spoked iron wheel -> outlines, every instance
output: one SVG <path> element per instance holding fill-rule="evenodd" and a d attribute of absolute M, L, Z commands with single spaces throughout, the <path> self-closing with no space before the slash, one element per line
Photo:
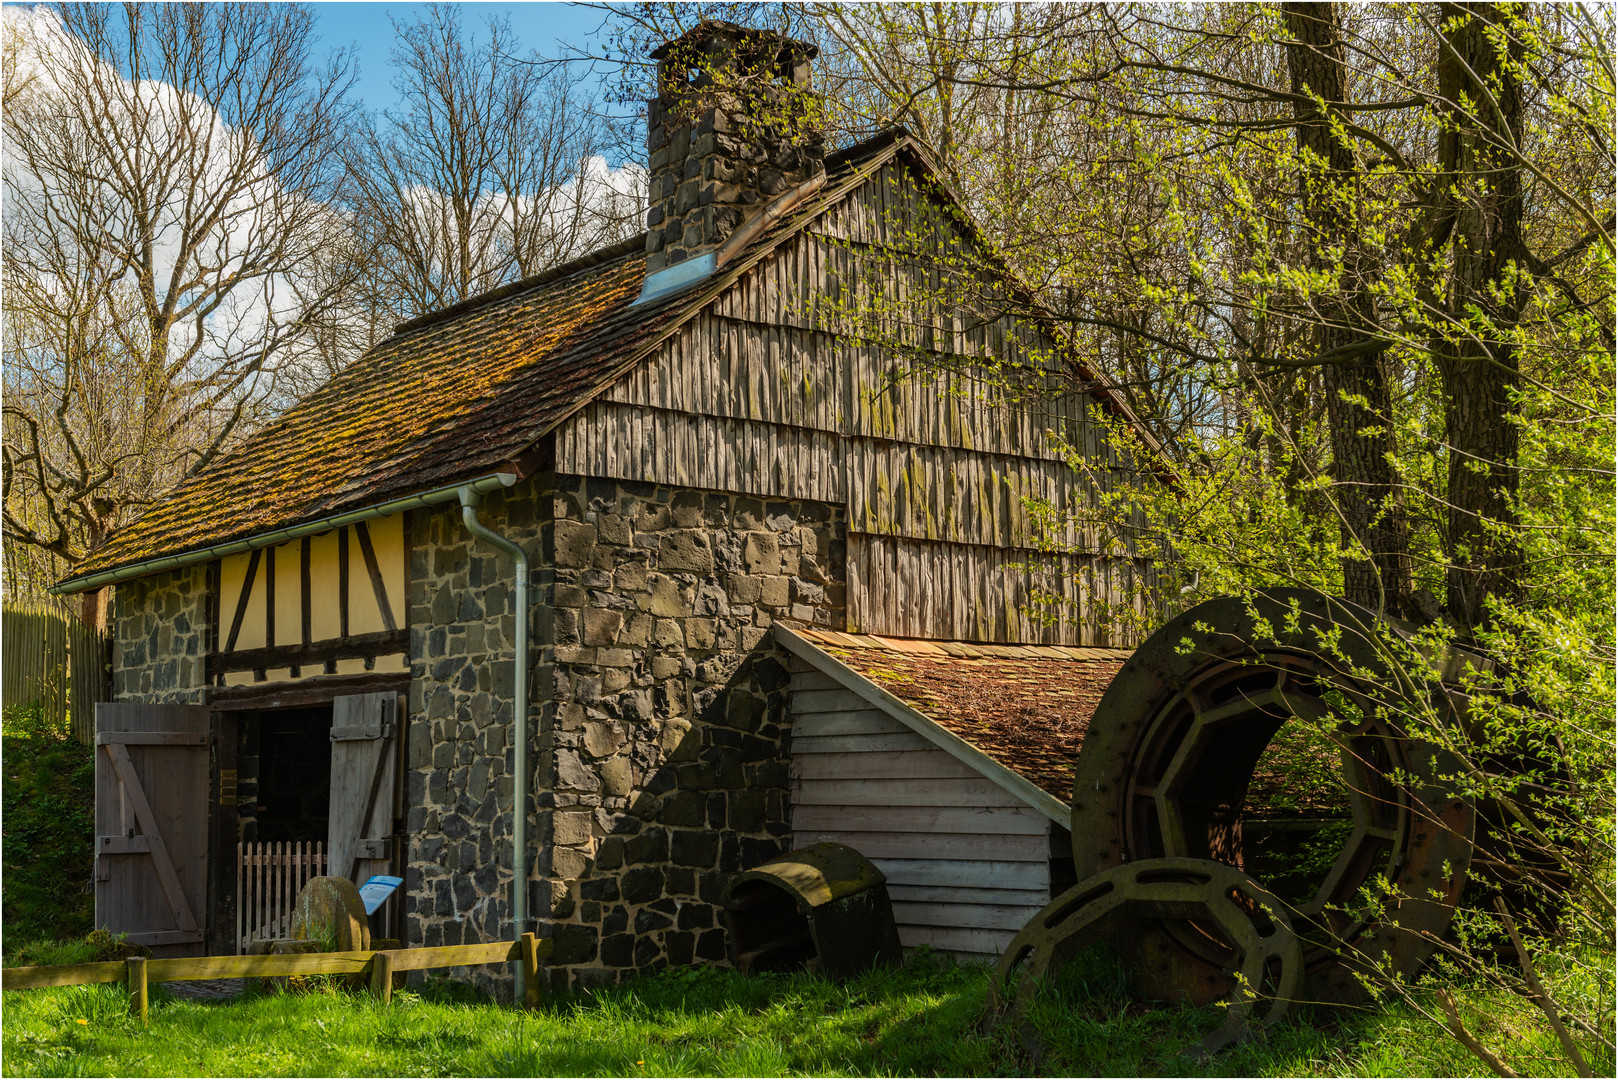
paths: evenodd
<path fill-rule="evenodd" d="M 1302 848 L 1312 851 L 1312 873 L 1281 866 L 1285 890 L 1270 876 L 1302 941 L 1307 998 L 1348 1003 L 1364 995 L 1360 975 L 1381 964 L 1409 974 L 1425 963 L 1448 924 L 1471 854 L 1472 806 L 1444 795 L 1445 754 L 1440 748 L 1411 739 L 1402 730 L 1405 708 L 1427 690 L 1404 684 L 1382 655 L 1370 613 L 1313 592 L 1289 589 L 1260 596 L 1252 608 L 1235 598 L 1210 601 L 1173 620 L 1137 651 L 1103 696 L 1077 763 L 1072 827 L 1075 867 L 1080 880 L 1125 863 L 1160 858 L 1211 860 L 1245 870 L 1265 882 L 1257 839 L 1257 823 L 1243 808 L 1272 777 L 1255 776 L 1280 733 L 1302 733 L 1306 761 L 1337 796 L 1324 801 L 1324 791 L 1294 793 L 1334 804 L 1326 814 L 1289 822 L 1306 828 Z M 1236 957 L 1204 921 L 1164 920 L 1143 929 L 1133 969 L 1137 991 L 1150 998 L 1205 1003 L 1231 994 Z M 1390 896 L 1375 890 L 1382 878 L 1394 885 Z M 1271 832 L 1290 823 L 1265 821 Z"/>

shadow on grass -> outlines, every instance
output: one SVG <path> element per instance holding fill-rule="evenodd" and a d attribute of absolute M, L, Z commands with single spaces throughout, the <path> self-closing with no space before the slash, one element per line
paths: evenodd
<path fill-rule="evenodd" d="M 337 988 L 301 994 L 251 993 L 228 1003 L 154 999 L 151 1028 L 143 1032 L 127 1018 L 120 988 L 100 986 L 6 994 L 5 1075 L 232 1075 L 714 1076 L 857 1075 L 1426 1075 L 1467 1072 L 1466 1062 L 1424 1056 L 1423 1051 L 1443 1041 L 1436 1030 L 1413 1028 L 1395 1012 L 1362 1016 L 1328 1033 L 1299 1020 L 1284 1022 L 1263 1042 L 1235 1048 L 1207 1061 L 1181 1054 L 1224 1020 L 1221 1009 L 1150 1008 L 1128 998 L 1121 964 L 1105 953 L 1078 957 L 1041 991 L 1031 1015 L 1045 1055 L 1030 1059 L 1010 1028 L 984 1024 L 989 970 L 922 953 L 903 965 L 837 984 L 803 974 L 747 976 L 716 969 L 670 970 L 599 991 L 554 998 L 533 1014 L 495 1005 L 445 983 L 397 993 L 389 1006 Z"/>

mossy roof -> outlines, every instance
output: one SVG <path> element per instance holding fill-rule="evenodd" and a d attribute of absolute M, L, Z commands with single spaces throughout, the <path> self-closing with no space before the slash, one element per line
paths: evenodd
<path fill-rule="evenodd" d="M 646 269 L 642 236 L 407 323 L 269 424 L 204 467 L 75 566 L 61 588 L 72 592 L 79 578 L 249 538 L 510 468 L 533 451 L 542 437 L 628 372 L 640 359 L 784 241 L 858 187 L 871 173 L 899 153 L 947 192 L 927 153 L 899 128 L 827 158 L 827 181 L 820 191 L 766 230 L 715 276 L 697 287 L 636 306 Z M 1105 391 L 1110 403 L 1127 416 L 1128 408 Z"/>
<path fill-rule="evenodd" d="M 592 263 L 443 319 L 407 324 L 244 442 L 189 479 L 74 568 L 78 576 L 297 524 L 484 473 L 523 454 L 539 431 L 589 393 L 607 370 L 672 313 L 666 303 L 628 310 L 645 277 L 643 242 L 610 249 Z"/>
<path fill-rule="evenodd" d="M 1099 700 L 1133 650 L 1112 648 L 995 644 L 893 638 L 795 627 L 792 631 L 933 722 L 1063 802 L 1071 801 L 1074 765 Z"/>

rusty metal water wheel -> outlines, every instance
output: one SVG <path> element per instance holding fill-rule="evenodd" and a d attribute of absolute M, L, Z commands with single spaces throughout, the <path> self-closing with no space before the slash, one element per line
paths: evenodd
<path fill-rule="evenodd" d="M 1351 1003 L 1364 997 L 1364 977 L 1413 974 L 1427 962 L 1445 932 L 1465 881 L 1475 816 L 1471 803 L 1446 796 L 1454 762 L 1442 748 L 1411 737 L 1405 723 L 1437 690 L 1411 682 L 1384 651 L 1390 632 L 1365 610 L 1305 589 L 1205 602 L 1164 626 L 1128 660 L 1099 703 L 1076 764 L 1071 831 L 1078 884 L 1032 922 L 1025 935 L 1098 876 L 1146 860 L 1228 867 L 1279 907 L 1276 920 L 1298 936 L 1302 1002 Z M 1125 958 L 1134 991 L 1143 998 L 1199 1004 L 1231 998 L 1243 984 L 1245 948 L 1228 927 L 1204 916 L 1146 918 L 1131 937 Z M 1250 803 L 1267 751 L 1302 732 L 1323 772 L 1292 793 L 1328 810 L 1260 820 Z M 1312 849 L 1316 870 L 1311 875 L 1285 865 L 1288 851 Z M 1295 768 L 1264 776 L 1264 783 L 1300 786 Z M 1274 836 L 1291 831 L 1300 846 L 1287 850 L 1277 860 Z M 1039 950 L 1003 958 L 1003 980 Z"/>
<path fill-rule="evenodd" d="M 1016 972 L 1022 978 L 1016 989 L 1015 1012 L 1025 1017 L 1039 986 L 1073 956 L 1100 942 L 1130 939 L 1153 925 L 1192 924 L 1226 950 L 1238 984 L 1230 995 L 1225 1022 L 1198 1045 L 1207 1054 L 1245 1038 L 1252 1026 L 1268 1028 L 1285 1016 L 1302 988 L 1303 964 L 1300 943 L 1283 904 L 1251 878 L 1232 867 L 1203 859 L 1159 858 L 1124 864 L 1090 877 L 1052 902 L 1016 936 L 1002 959 L 992 1004 L 998 1010 L 1000 994 Z M 1034 1050 L 1032 1032 L 1023 1032 L 1025 1045 Z"/>

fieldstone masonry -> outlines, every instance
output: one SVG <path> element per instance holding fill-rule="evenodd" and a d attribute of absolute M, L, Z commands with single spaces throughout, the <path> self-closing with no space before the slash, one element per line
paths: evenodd
<path fill-rule="evenodd" d="M 112 661 L 115 700 L 171 704 L 192 704 L 202 702 L 209 621 L 206 570 L 201 566 L 192 566 L 118 584 L 111 604 L 114 645 Z"/>
<path fill-rule="evenodd" d="M 843 625 L 845 534 L 842 508 L 811 502 L 770 502 L 733 495 L 545 474 L 486 500 L 483 520 L 526 547 L 533 561 L 534 639 L 530 910 L 555 943 L 549 971 L 554 988 L 612 980 L 636 970 L 725 957 L 716 901 L 726 875 L 783 852 L 790 837 L 786 664 L 767 633 L 775 618 L 831 627 Z M 412 527 L 410 612 L 412 681 L 408 731 L 407 828 L 411 838 L 406 881 L 410 941 L 428 946 L 498 938 L 510 933 L 509 866 L 513 780 L 511 647 L 515 628 L 510 561 L 473 542 L 453 509 L 417 515 Z"/>
<path fill-rule="evenodd" d="M 510 903 L 514 744 L 511 738 L 514 692 L 515 599 L 512 561 L 477 541 L 464 527 L 458 504 L 418 514 L 412 519 L 409 606 L 411 682 L 408 710 L 405 800 L 409 847 L 404 884 L 408 942 L 431 946 L 495 940 L 512 935 Z M 536 565 L 548 475 L 487 496 L 480 512 L 486 524 L 525 547 Z M 542 626 L 542 593 L 534 592 L 531 632 Z M 530 761 L 536 760 L 538 743 L 530 742 Z"/>
<path fill-rule="evenodd" d="M 747 497 L 610 481 L 558 478 L 542 560 L 550 622 L 540 656 L 541 723 L 539 873 L 542 885 L 535 909 L 553 943 L 552 988 L 603 981 L 657 966 L 724 959 L 725 943 L 716 912 L 725 876 L 786 851 L 790 837 L 787 669 L 767 630 L 776 618 L 830 627 L 843 625 L 845 525 L 841 508 L 815 502 L 769 502 Z"/>
<path fill-rule="evenodd" d="M 659 61 L 659 96 L 648 102 L 649 204 L 647 219 L 648 274 L 717 248 L 765 202 L 823 171 L 824 141 L 813 121 L 819 105 L 809 88 L 812 47 L 775 34 L 709 20 L 700 30 L 659 48 L 651 54 Z"/>

